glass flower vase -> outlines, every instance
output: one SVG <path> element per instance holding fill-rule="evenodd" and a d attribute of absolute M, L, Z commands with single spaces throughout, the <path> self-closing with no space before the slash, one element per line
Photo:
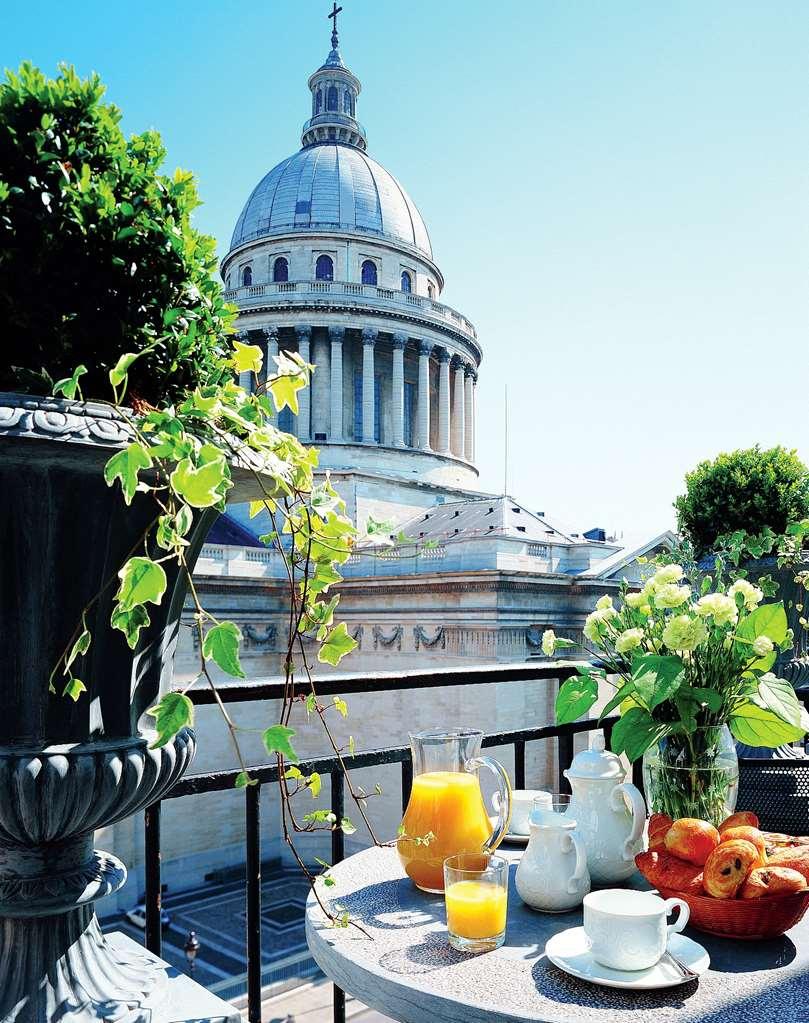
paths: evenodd
<path fill-rule="evenodd" d="M 651 811 L 668 814 L 672 819 L 691 817 L 709 821 L 717 826 L 734 811 L 738 794 L 739 774 L 738 759 L 733 738 L 726 724 L 699 728 L 687 735 L 668 735 L 646 751 L 643 758 L 643 775 L 646 799 Z"/>

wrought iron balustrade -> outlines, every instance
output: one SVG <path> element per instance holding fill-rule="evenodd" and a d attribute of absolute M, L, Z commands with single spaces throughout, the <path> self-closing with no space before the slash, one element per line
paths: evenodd
<path fill-rule="evenodd" d="M 398 673 L 333 675 L 317 679 L 317 692 L 322 697 L 497 683 L 551 683 L 565 680 L 577 672 L 573 665 L 541 665 L 521 663 Z M 262 968 L 260 795 L 262 787 L 279 781 L 278 764 L 269 763 L 249 768 L 257 784 L 243 788 L 245 809 L 246 929 L 248 1023 L 261 1023 Z M 206 774 L 187 775 L 145 813 L 146 947 L 161 955 L 161 827 L 162 803 L 203 793 L 234 790 L 238 768 Z M 526 745 L 531 742 L 557 740 L 557 783 L 559 791 L 570 792 L 564 772 L 574 758 L 574 735 L 603 727 L 608 741 L 617 717 L 606 718 L 600 725 L 593 719 L 566 725 L 548 725 L 503 731 L 484 735 L 483 747 L 513 746 L 515 788 L 526 788 Z M 401 805 L 404 812 L 413 782 L 410 746 L 403 745 L 355 753 L 351 758 L 351 770 L 391 764 L 401 764 Z M 304 774 L 317 772 L 331 780 L 331 808 L 339 821 L 345 811 L 344 777 L 335 755 L 307 758 L 297 765 Z M 285 683 L 278 681 L 225 684 L 218 689 L 224 704 L 283 699 Z M 335 865 L 345 857 L 344 834 L 340 829 L 331 832 L 331 860 Z M 334 1023 L 345 1022 L 345 993 L 334 985 Z M 209 689 L 188 692 L 196 705 L 212 705 L 217 699 Z M 640 760 L 634 770 L 634 782 L 641 787 Z"/>

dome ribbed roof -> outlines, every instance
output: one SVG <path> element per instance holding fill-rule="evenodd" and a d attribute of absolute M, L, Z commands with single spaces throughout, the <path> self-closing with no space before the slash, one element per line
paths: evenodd
<path fill-rule="evenodd" d="M 261 180 L 248 200 L 236 224 L 231 243 L 231 249 L 245 242 L 288 230 L 322 229 L 366 232 L 409 243 L 433 258 L 428 232 L 419 211 L 397 180 L 378 163 L 356 148 L 332 143 L 326 143 L 304 148 L 276 166 Z"/>

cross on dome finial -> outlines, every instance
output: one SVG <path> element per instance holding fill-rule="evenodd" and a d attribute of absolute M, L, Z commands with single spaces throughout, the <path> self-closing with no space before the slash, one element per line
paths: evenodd
<path fill-rule="evenodd" d="M 333 21 L 333 26 L 331 38 L 331 44 L 333 50 L 337 49 L 338 45 L 337 15 L 343 10 L 342 6 L 338 7 L 336 0 L 334 0 L 332 11 L 327 16 L 327 18 Z"/>

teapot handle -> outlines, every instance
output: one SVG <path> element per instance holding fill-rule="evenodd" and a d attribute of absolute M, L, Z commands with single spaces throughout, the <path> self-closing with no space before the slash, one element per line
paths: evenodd
<path fill-rule="evenodd" d="M 492 835 L 483 846 L 484 852 L 493 853 L 498 847 L 507 833 L 511 818 L 512 808 L 512 794 L 510 781 L 507 773 L 501 764 L 493 758 L 486 756 L 479 756 L 466 761 L 465 769 L 470 772 L 483 767 L 487 768 L 496 776 L 498 788 L 496 807 L 498 815 L 498 821 Z"/>
<path fill-rule="evenodd" d="M 624 861 L 634 861 L 634 854 L 633 850 L 642 836 L 646 820 L 646 805 L 643 797 L 638 788 L 631 783 L 622 783 L 615 787 L 610 796 L 610 806 L 615 812 L 626 808 L 626 802 L 627 798 L 630 804 L 632 817 L 632 831 L 624 843 L 623 854 Z"/>
<path fill-rule="evenodd" d="M 568 893 L 577 894 L 580 889 L 580 882 L 588 875 L 586 847 L 581 836 L 574 832 L 566 831 L 562 838 L 562 852 L 568 852 L 575 849 L 576 857 L 575 869 L 567 884 Z"/>

